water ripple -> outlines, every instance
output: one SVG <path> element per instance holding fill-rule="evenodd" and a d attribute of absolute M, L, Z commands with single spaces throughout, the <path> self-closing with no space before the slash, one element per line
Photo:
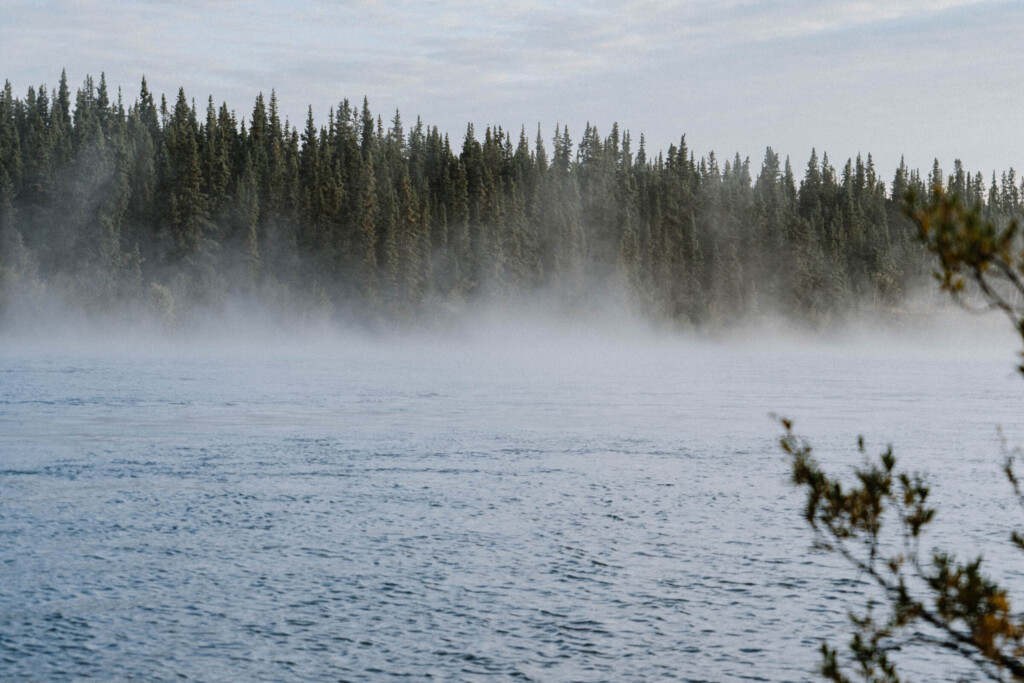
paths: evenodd
<path fill-rule="evenodd" d="M 787 397 L 760 357 L 738 370 L 720 360 L 721 387 L 692 384 L 712 359 L 672 358 L 653 371 L 634 365 L 542 380 L 494 368 L 313 362 L 267 369 L 222 360 L 183 370 L 174 363 L 56 362 L 5 366 L 0 465 L 0 675 L 9 679 L 396 680 L 804 680 L 814 668 L 820 636 L 843 640 L 846 611 L 870 588 L 827 555 L 808 554 L 798 495 L 788 487 L 767 418 Z M 802 396 L 864 395 L 858 411 L 884 429 L 890 416 L 869 376 L 843 382 L 843 393 L 820 385 L 821 372 L 806 371 Z M 943 458 L 956 485 L 984 470 L 951 447 L 927 455 Z M 953 433 L 971 427 L 969 415 L 944 422 Z M 992 416 L 999 404 L 977 395 L 979 412 Z M 836 404 L 821 403 L 817 417 L 832 416 Z M 967 519 L 969 533 L 984 533 L 984 524 Z"/>

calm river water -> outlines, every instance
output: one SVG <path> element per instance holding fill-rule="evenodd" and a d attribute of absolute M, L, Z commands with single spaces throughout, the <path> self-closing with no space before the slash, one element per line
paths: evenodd
<path fill-rule="evenodd" d="M 862 585 L 840 560 L 810 551 L 800 493 L 789 486 L 772 411 L 789 416 L 838 472 L 857 463 L 855 437 L 862 432 L 873 450 L 892 441 L 903 463 L 932 473 L 941 512 L 935 539 L 968 553 L 984 549 L 995 572 L 1012 585 L 1024 585 L 1015 557 L 1003 550 L 1009 526 L 990 529 L 990 520 L 1020 522 L 1000 476 L 999 424 L 1019 443 L 1024 383 L 1014 376 L 1012 346 L 980 353 L 974 345 L 930 347 L 687 342 L 665 338 L 599 338 L 583 333 L 525 334 L 514 330 L 465 343 L 430 337 L 375 342 L 332 338 L 285 352 L 274 346 L 143 349 L 131 345 L 86 351 L 6 345 L 0 354 L 0 679 L 392 680 L 805 680 L 813 674 L 821 637 L 846 642 L 846 610 L 862 607 Z M 922 680 L 954 671 L 928 651 L 904 650 L 901 661 Z"/>

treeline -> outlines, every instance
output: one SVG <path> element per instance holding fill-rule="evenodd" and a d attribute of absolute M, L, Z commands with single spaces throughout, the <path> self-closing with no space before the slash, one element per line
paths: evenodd
<path fill-rule="evenodd" d="M 609 292 L 620 292 L 644 315 L 691 324 L 724 323 L 752 314 L 777 310 L 819 321 L 859 306 L 896 306 L 927 269 L 898 203 L 906 189 L 941 182 L 998 217 L 1020 213 L 1022 190 L 1012 170 L 988 182 L 959 166 L 946 178 L 937 163 L 926 178 L 901 164 L 887 190 L 870 157 L 848 160 L 840 172 L 813 152 L 799 183 L 789 163 L 769 148 L 755 173 L 748 159 L 695 158 L 684 140 L 655 155 L 615 124 L 605 137 L 589 125 L 578 142 L 557 125 L 552 139 L 488 127 L 480 137 L 471 125 L 457 142 L 419 120 L 407 128 L 397 111 L 388 121 L 344 99 L 322 126 L 310 114 L 301 129 L 281 120 L 275 95 L 257 97 L 251 114 L 244 119 L 209 99 L 204 112 L 179 89 L 175 102 L 157 101 L 145 83 L 130 106 L 90 76 L 72 97 L 64 73 L 56 90 L 29 88 L 24 100 L 14 96 L 9 81 L 0 95 L 0 311 L 45 292 L 89 312 L 143 304 L 168 316 L 195 306 L 214 306 L 240 293 L 266 298 L 301 313 L 353 312 L 402 317 L 457 310 L 471 300 L 520 298 L 542 289 L 569 307 L 586 307 Z"/>

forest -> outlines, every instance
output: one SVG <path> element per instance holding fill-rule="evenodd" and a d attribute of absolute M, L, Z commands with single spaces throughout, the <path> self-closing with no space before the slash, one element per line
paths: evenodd
<path fill-rule="evenodd" d="M 514 133 L 496 125 L 478 133 L 471 124 L 458 141 L 418 119 L 409 126 L 397 111 L 386 120 L 363 103 L 341 100 L 325 123 L 281 121 L 276 95 L 257 95 L 251 113 L 243 117 L 209 97 L 204 110 L 180 88 L 172 102 L 149 91 L 144 77 L 134 102 L 109 92 L 105 77 L 89 78 L 72 94 L 63 72 L 57 88 L 30 87 L 23 99 L 14 95 L 9 80 L 0 94 L 0 321 L 53 300 L 84 314 L 149 312 L 171 321 L 199 309 L 214 310 L 241 295 L 301 317 L 359 316 L 365 319 L 444 319 L 480 302 L 526 301 L 542 292 L 566 311 L 583 311 L 615 296 L 644 318 L 687 327 L 719 326 L 770 313 L 820 325 L 857 310 L 903 311 L 917 285 L 927 285 L 930 266 L 900 205 L 905 192 L 940 184 L 999 223 L 1020 214 L 1023 186 L 1012 169 L 987 179 L 957 163 L 947 177 L 937 161 L 925 176 L 901 163 L 887 185 L 869 156 L 847 160 L 840 170 L 813 151 L 799 178 L 788 160 L 769 148 L 756 169 L 748 158 L 695 157 L 684 137 L 665 151 L 652 151 L 614 123 L 605 136 L 589 124 L 576 141 L 565 127 Z"/>

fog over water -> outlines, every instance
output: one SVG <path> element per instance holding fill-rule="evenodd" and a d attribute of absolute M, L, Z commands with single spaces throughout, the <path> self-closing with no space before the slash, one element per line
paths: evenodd
<path fill-rule="evenodd" d="M 991 571 L 1012 588 L 1024 580 L 1007 536 L 1020 517 L 1002 477 L 998 424 L 1011 444 L 1024 442 L 1019 416 L 1024 384 L 1014 372 L 1014 338 L 1002 320 L 953 313 L 913 324 L 914 332 L 877 321 L 812 336 L 773 322 L 711 335 L 651 329 L 616 311 L 596 320 L 503 311 L 442 330 L 290 324 L 223 314 L 203 328 L 70 323 L 23 325 L 0 342 L 0 670 L 12 678 L 100 679 L 473 679 L 496 676 L 534 680 L 807 680 L 816 665 L 819 639 L 847 642 L 846 610 L 863 608 L 864 584 L 836 558 L 810 551 L 800 492 L 790 487 L 772 412 L 792 418 L 830 468 L 843 473 L 860 462 L 854 442 L 863 433 L 872 453 L 892 442 L 903 466 L 930 472 L 940 513 L 931 542 L 970 555 L 983 551 Z M 959 664 L 909 646 L 896 655 L 918 679 L 945 677 Z"/>

